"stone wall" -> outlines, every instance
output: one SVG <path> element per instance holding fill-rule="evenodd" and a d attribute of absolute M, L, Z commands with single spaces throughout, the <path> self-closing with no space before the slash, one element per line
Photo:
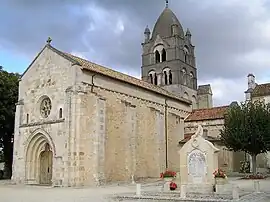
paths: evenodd
<path fill-rule="evenodd" d="M 183 117 L 173 113 L 169 113 L 168 116 L 168 130 L 169 138 L 168 136 L 169 145 L 168 150 L 169 154 L 169 158 L 168 159 L 169 163 L 168 167 L 172 169 L 172 170 L 179 171 L 180 167 L 179 168 L 180 164 L 179 153 L 178 155 L 179 148 L 178 144 L 179 140 L 183 139 L 184 137 L 184 121 Z"/>
<path fill-rule="evenodd" d="M 198 124 L 201 124 L 203 128 L 207 130 L 207 136 L 210 136 L 216 138 L 219 136 L 220 132 L 220 131 L 223 127 L 224 121 L 223 119 L 217 119 L 213 120 L 209 120 L 197 121 L 185 122 L 185 133 L 191 133 L 196 131 Z"/>
<path fill-rule="evenodd" d="M 165 127 L 167 124 L 168 142 L 168 164 L 169 168 L 179 169 L 178 142 L 179 138 L 183 136 L 184 128 L 183 119 L 187 116 L 191 109 L 188 105 L 168 99 L 167 102 L 168 107 L 165 110 L 165 97 L 157 95 L 99 75 L 94 75 L 90 72 L 84 72 L 81 77 L 86 94 L 81 95 L 81 107 L 83 107 L 80 126 L 81 136 L 85 138 L 81 143 L 88 158 L 84 158 L 84 167 L 88 169 L 84 184 L 93 184 L 93 179 L 98 183 L 121 181 L 130 181 L 133 174 L 136 178 L 151 177 L 159 177 L 160 172 L 164 171 L 166 166 L 166 131 Z M 168 114 L 166 119 L 166 113 Z"/>

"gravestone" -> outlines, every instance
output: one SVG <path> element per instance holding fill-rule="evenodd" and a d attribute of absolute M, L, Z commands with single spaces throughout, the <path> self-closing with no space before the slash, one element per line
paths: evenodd
<path fill-rule="evenodd" d="M 218 155 L 219 149 L 215 147 L 212 143 L 203 138 L 203 129 L 201 125 L 199 125 L 197 130 L 195 134 L 191 138 L 188 142 L 187 141 L 179 151 L 180 159 L 180 185 L 187 185 L 187 190 L 191 190 L 193 192 L 210 192 L 213 190 L 213 186 L 215 182 L 213 174 L 214 170 L 218 168 Z"/>
<path fill-rule="evenodd" d="M 190 175 L 190 178 L 193 183 L 197 184 L 203 183 L 203 179 L 207 173 L 206 167 L 207 169 L 206 162 L 206 157 L 204 153 L 197 149 L 195 149 L 190 153 L 189 153 L 187 158 L 188 160 L 188 166 L 187 164 L 188 171 L 188 175 Z"/>

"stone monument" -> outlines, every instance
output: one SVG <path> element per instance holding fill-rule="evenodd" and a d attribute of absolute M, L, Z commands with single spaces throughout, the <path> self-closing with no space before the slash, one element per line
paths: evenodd
<path fill-rule="evenodd" d="M 188 142 L 187 141 L 179 151 L 180 159 L 180 185 L 187 185 L 187 190 L 191 190 L 194 192 L 211 192 L 215 183 L 213 174 L 214 170 L 218 168 L 218 155 L 219 149 L 214 146 L 213 144 L 202 137 L 203 133 L 203 129 L 201 125 L 199 125 L 197 130 L 195 134 L 191 138 Z"/>

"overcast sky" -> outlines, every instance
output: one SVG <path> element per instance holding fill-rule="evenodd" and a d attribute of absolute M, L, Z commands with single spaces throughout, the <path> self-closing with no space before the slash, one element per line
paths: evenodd
<path fill-rule="evenodd" d="M 1 0 L 0 11 L 0 64 L 9 71 L 23 72 L 34 58 L 37 53 L 44 45 L 49 35 L 52 39 L 52 45 L 57 48 L 86 58 L 92 61 L 140 78 L 141 56 L 141 43 L 144 39 L 143 32 L 147 24 L 152 31 L 155 22 L 165 6 L 165 0 L 51 0 Z M 213 92 L 214 106 L 228 104 L 234 100 L 242 101 L 244 97 L 244 92 L 247 88 L 247 73 L 253 73 L 258 83 L 270 82 L 270 0 L 169 0 L 169 6 L 177 16 L 183 27 L 191 30 L 193 43 L 196 47 L 196 58 L 199 84 L 211 83 Z"/>

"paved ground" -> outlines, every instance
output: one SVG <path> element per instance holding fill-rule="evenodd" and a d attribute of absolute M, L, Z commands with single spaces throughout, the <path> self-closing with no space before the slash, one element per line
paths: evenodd
<path fill-rule="evenodd" d="M 111 200 L 105 197 L 112 194 L 121 194 L 126 193 L 135 192 L 135 185 L 123 185 L 119 186 L 115 185 L 105 186 L 107 187 L 91 188 L 54 188 L 38 186 L 26 186 L 12 185 L 7 182 L 9 181 L 0 181 L 0 201 L 3 202 L 101 202 L 106 201 L 110 202 Z M 238 180 L 235 178 L 230 178 L 230 183 L 237 184 L 241 191 L 245 191 L 252 192 L 254 188 L 253 187 L 253 180 Z M 270 196 L 269 194 L 269 200 L 265 200 L 268 196 L 266 196 L 262 199 L 263 194 L 257 194 L 246 200 L 247 201 L 266 202 L 270 202 Z M 260 180 L 260 187 L 262 191 L 270 193 L 270 180 Z M 143 190 L 148 191 L 152 191 L 160 189 L 157 185 L 152 183 L 152 184 L 143 184 Z"/>

